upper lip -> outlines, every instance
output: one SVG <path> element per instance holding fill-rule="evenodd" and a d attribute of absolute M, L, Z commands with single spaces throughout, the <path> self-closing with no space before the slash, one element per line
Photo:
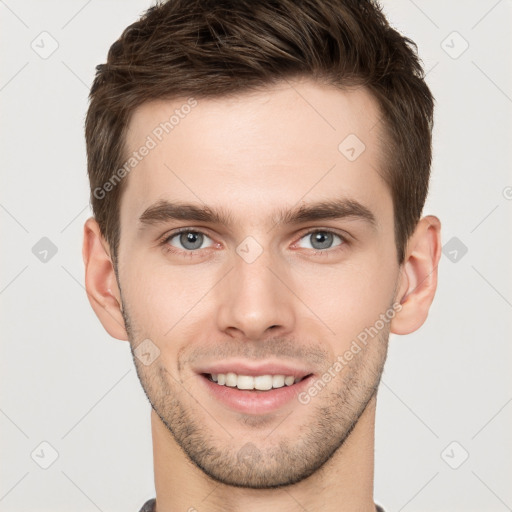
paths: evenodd
<path fill-rule="evenodd" d="M 277 362 L 272 362 L 252 363 L 240 361 L 231 361 L 224 360 L 211 365 L 206 366 L 195 369 L 197 373 L 214 374 L 225 374 L 231 372 L 241 375 L 253 376 L 264 375 L 277 375 L 292 376 L 296 378 L 301 378 L 313 373 L 306 368 Z"/>

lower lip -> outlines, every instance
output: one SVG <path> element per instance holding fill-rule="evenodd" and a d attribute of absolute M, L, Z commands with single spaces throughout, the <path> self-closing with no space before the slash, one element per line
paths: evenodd
<path fill-rule="evenodd" d="M 299 382 L 292 385 L 273 389 L 267 391 L 255 390 L 240 390 L 237 388 L 218 384 L 210 380 L 205 375 L 201 374 L 200 378 L 205 384 L 212 396 L 231 409 L 248 414 L 263 414 L 275 411 L 295 399 L 299 393 L 309 386 L 313 375 L 310 375 Z"/>

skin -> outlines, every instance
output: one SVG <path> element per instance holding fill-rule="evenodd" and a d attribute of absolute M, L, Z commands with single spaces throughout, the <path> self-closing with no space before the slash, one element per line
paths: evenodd
<path fill-rule="evenodd" d="M 203 511 L 373 511 L 373 461 L 376 391 L 386 356 L 389 332 L 406 335 L 423 325 L 435 293 L 441 246 L 439 220 L 433 216 L 422 217 L 409 241 L 403 265 L 397 263 L 391 193 L 381 176 L 379 107 L 365 89 L 346 91 L 304 80 L 283 83 L 264 90 L 216 99 L 199 99 L 196 107 L 129 174 L 120 207 L 121 234 L 117 280 L 108 247 L 93 217 L 85 223 L 83 252 L 86 269 L 86 286 L 90 302 L 104 327 L 113 337 L 130 341 L 132 350 L 148 337 L 160 353 L 149 366 L 134 357 L 138 375 L 151 404 L 157 512 L 195 509 Z M 394 306 L 400 310 L 358 354 L 306 405 L 295 399 L 273 414 L 242 414 L 221 404 L 206 391 L 195 368 L 223 359 L 281 361 L 303 365 L 320 378 L 351 345 L 352 340 Z M 275 211 L 339 198 L 355 200 L 374 214 L 375 224 L 357 216 L 308 221 L 298 224 L 276 223 Z M 186 202 L 230 212 L 232 224 L 178 220 L 144 223 L 139 218 L 151 206 L 162 200 Z M 187 101 L 183 99 L 147 103 L 135 110 L 127 135 L 127 148 L 139 148 L 154 128 Z M 355 161 L 349 161 L 337 148 L 348 134 L 356 134 L 367 148 Z M 236 249 L 250 235 L 261 246 L 261 255 L 249 264 Z M 179 236 L 166 240 L 177 227 L 206 234 L 196 251 Z M 319 248 L 310 230 L 335 232 L 326 248 Z"/>

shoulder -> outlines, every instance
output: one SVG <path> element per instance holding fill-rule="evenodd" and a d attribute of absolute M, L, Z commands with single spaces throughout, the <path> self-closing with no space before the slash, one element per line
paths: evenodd
<path fill-rule="evenodd" d="M 154 498 L 147 501 L 140 510 L 139 512 L 154 512 L 156 500 L 155 498 Z"/>

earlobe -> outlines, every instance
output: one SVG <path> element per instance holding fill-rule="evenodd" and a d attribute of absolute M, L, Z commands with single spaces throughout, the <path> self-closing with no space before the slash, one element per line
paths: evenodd
<path fill-rule="evenodd" d="M 100 321 L 109 334 L 115 338 L 122 340 L 128 340 L 121 308 L 121 297 L 108 247 L 102 235 L 97 222 L 94 218 L 89 218 L 84 225 L 84 235 L 82 253 L 85 266 L 85 285 L 89 301 Z"/>
<path fill-rule="evenodd" d="M 426 216 L 419 221 L 413 235 L 410 237 L 401 271 L 400 284 L 396 300 L 401 303 L 402 309 L 393 319 L 391 323 L 391 332 L 397 334 L 408 334 L 417 330 L 425 321 L 437 287 L 438 264 L 441 256 L 441 224 L 438 218 L 434 216 Z"/>

